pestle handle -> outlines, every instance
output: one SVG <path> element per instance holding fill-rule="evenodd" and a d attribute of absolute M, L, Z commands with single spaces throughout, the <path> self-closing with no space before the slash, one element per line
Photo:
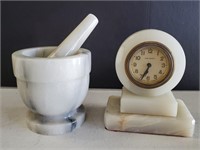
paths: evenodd
<path fill-rule="evenodd" d="M 57 57 L 61 57 L 73 55 L 77 53 L 79 49 L 91 33 L 94 29 L 98 23 L 98 19 L 93 14 L 89 14 L 75 29 L 71 32 L 59 46 L 52 52 L 51 53 L 48 57 L 50 58 Z"/>

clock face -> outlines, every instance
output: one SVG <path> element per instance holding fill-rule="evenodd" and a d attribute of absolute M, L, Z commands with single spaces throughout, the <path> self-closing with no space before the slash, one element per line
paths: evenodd
<path fill-rule="evenodd" d="M 125 68 L 126 74 L 132 83 L 133 83 L 143 88 L 155 88 L 160 86 L 167 82 L 169 80 L 173 73 L 174 67 L 174 62 L 171 53 L 167 47 L 160 43 L 156 42 L 144 42 L 134 47 L 128 54 L 125 61 Z"/>

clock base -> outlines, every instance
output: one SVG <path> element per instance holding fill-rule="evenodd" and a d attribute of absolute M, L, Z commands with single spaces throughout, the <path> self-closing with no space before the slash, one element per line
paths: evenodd
<path fill-rule="evenodd" d="M 178 104 L 176 99 L 171 91 L 159 96 L 143 96 L 137 95 L 129 91 L 124 87 L 122 89 L 122 95 L 120 101 L 120 112 L 125 113 L 143 114 L 150 115 L 154 115 L 165 116 L 176 117 L 177 113 Z"/>
<path fill-rule="evenodd" d="M 104 116 L 104 121 L 106 129 L 114 131 L 133 132 L 140 133 L 159 134 L 166 135 L 181 136 L 188 137 L 192 137 L 194 131 L 195 121 L 191 114 L 182 100 L 177 99 L 178 105 L 178 109 L 177 116 L 175 117 L 167 117 L 159 116 L 143 115 L 133 114 L 121 113 L 120 110 L 120 97 L 115 96 L 111 96 L 108 101 Z"/>

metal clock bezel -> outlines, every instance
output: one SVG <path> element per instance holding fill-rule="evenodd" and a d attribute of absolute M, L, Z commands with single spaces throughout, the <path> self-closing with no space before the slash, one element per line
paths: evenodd
<path fill-rule="evenodd" d="M 171 77 L 173 73 L 174 69 L 174 60 L 172 55 L 169 49 L 164 45 L 158 42 L 151 41 L 148 41 L 141 43 L 132 48 L 128 54 L 125 60 L 125 71 L 127 76 L 132 83 L 138 85 L 140 87 L 149 89 L 158 87 L 166 83 Z M 138 80 L 135 80 L 131 74 L 129 67 L 129 64 L 131 59 L 133 55 L 137 50 L 147 46 L 155 46 L 161 48 L 169 61 L 169 67 L 170 69 L 168 73 L 164 79 L 157 83 L 149 85 L 145 84 L 142 83 L 137 81 Z"/>

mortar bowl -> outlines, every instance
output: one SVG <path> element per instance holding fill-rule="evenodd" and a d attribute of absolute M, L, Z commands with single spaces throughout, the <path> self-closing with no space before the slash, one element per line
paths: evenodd
<path fill-rule="evenodd" d="M 78 54 L 71 56 L 55 58 L 46 58 L 56 47 L 38 47 L 34 48 L 23 49 L 15 52 L 12 55 L 13 71 L 17 81 L 17 86 L 22 99 L 25 104 L 29 109 L 27 117 L 27 124 L 29 128 L 33 131 L 38 133 L 51 135 L 60 134 L 70 131 L 79 126 L 84 122 L 85 116 L 85 110 L 82 104 L 87 94 L 89 86 L 89 76 L 91 69 L 91 55 L 90 51 L 86 49 L 80 48 Z"/>

